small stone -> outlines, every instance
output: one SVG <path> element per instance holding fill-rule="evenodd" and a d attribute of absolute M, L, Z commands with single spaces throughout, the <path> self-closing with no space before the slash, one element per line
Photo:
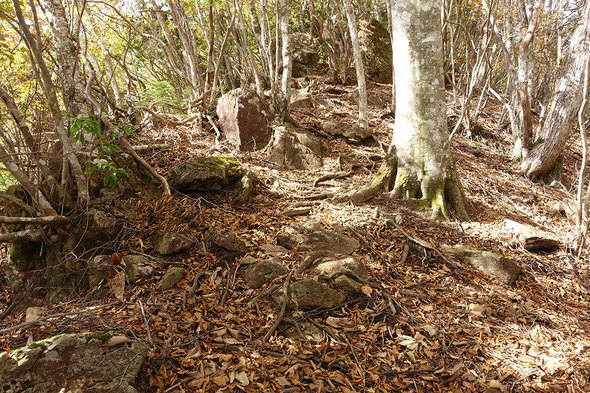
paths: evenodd
<path fill-rule="evenodd" d="M 184 268 L 176 267 L 170 267 L 160 281 L 157 288 L 163 291 L 173 288 L 178 282 L 184 278 L 186 274 L 186 270 Z"/>
<path fill-rule="evenodd" d="M 125 271 L 127 278 L 130 282 L 134 282 L 138 280 L 142 277 L 146 277 L 150 276 L 153 272 L 153 268 L 149 264 L 148 259 L 140 255 L 127 255 L 123 257 L 123 261 L 125 264 Z"/>
<path fill-rule="evenodd" d="M 37 320 L 42 316 L 45 314 L 45 309 L 42 307 L 28 307 L 26 311 L 25 323 L 26 322 L 31 322 Z"/>
<path fill-rule="evenodd" d="M 286 217 L 291 217 L 298 216 L 307 215 L 313 210 L 309 207 L 302 207 L 304 208 L 289 209 L 282 212 L 281 215 L 285 216 Z"/>
<path fill-rule="evenodd" d="M 244 275 L 244 280 L 249 288 L 253 289 L 257 289 L 270 282 L 276 278 L 287 273 L 288 269 L 284 266 L 278 258 L 272 258 L 251 265 L 246 271 Z"/>
<path fill-rule="evenodd" d="M 529 251 L 552 250 L 561 247 L 561 242 L 555 237 L 545 232 L 528 225 L 523 224 L 510 220 L 505 220 L 504 224 L 508 230 L 514 234 L 525 249 Z"/>
<path fill-rule="evenodd" d="M 293 283 L 289 286 L 288 291 L 290 298 L 301 308 L 312 307 L 333 308 L 339 306 L 345 301 L 346 297 L 343 293 L 335 290 L 313 279 L 305 279 Z"/>
<path fill-rule="evenodd" d="M 245 254 L 248 250 L 246 244 L 234 234 L 225 230 L 221 229 L 215 228 L 210 227 L 206 232 L 205 237 L 212 243 L 228 251 L 229 251 L 241 254 Z"/>
<path fill-rule="evenodd" d="M 194 241 L 186 236 L 178 233 L 157 231 L 154 235 L 151 236 L 149 240 L 155 251 L 162 255 L 172 255 L 178 253 L 187 249 L 191 247 L 194 243 Z"/>
<path fill-rule="evenodd" d="M 283 246 L 270 244 L 266 244 L 264 245 L 259 246 L 260 248 L 266 255 L 280 257 L 288 255 L 291 252 Z"/>

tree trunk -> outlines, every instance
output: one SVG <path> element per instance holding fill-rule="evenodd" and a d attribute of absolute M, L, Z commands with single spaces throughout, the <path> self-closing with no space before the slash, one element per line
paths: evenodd
<path fill-rule="evenodd" d="M 177 29 L 183 55 L 186 72 L 189 81 L 191 85 L 191 98 L 194 99 L 198 97 L 200 84 L 199 77 L 198 57 L 195 37 L 190 27 L 185 13 L 181 5 L 178 0 L 169 0 L 169 4 L 174 23 Z"/>
<path fill-rule="evenodd" d="M 521 143 L 521 152 L 514 158 L 526 158 L 532 141 L 533 131 L 531 105 L 531 94 L 532 86 L 531 82 L 534 70 L 534 60 L 530 49 L 538 23 L 542 8 L 542 2 L 538 0 L 535 3 L 529 17 L 526 10 L 527 6 L 525 0 L 520 0 L 519 18 L 521 23 L 521 34 L 518 51 L 518 96 L 520 104 L 519 110 L 521 129 L 520 135 Z"/>
<path fill-rule="evenodd" d="M 586 60 L 590 49 L 590 2 L 587 2 L 577 28 L 571 40 L 570 47 L 564 66 L 564 72 L 557 84 L 547 117 L 530 153 L 522 163 L 521 170 L 524 175 L 531 179 L 536 180 L 551 173 L 559 160 L 562 151 L 572 130 L 577 111 L 582 101 L 582 84 Z"/>
<path fill-rule="evenodd" d="M 355 14 L 350 0 L 343 0 L 346 15 L 353 49 L 354 58 L 359 94 L 359 118 L 358 122 L 360 127 L 367 129 L 368 125 L 367 91 L 366 87 L 365 68 L 364 70 L 363 58 L 358 38 Z"/>
<path fill-rule="evenodd" d="M 89 114 L 89 107 L 84 97 L 84 81 L 81 64 L 79 58 L 79 47 L 77 41 L 77 33 L 70 32 L 70 23 L 67 18 L 65 9 L 61 0 L 43 0 L 42 3 L 46 9 L 53 17 L 51 28 L 55 48 L 59 74 L 62 88 L 63 101 L 69 116 L 75 117 Z"/>
<path fill-rule="evenodd" d="M 446 107 L 444 89 L 442 40 L 440 18 L 440 0 L 427 0 L 419 2 L 412 0 L 398 0 L 393 7 L 392 18 L 394 45 L 394 60 L 396 91 L 396 106 L 395 127 L 392 140 L 392 147 L 378 174 L 377 178 L 370 187 L 353 196 L 353 200 L 358 201 L 372 188 L 376 190 L 388 188 L 394 175 L 395 179 L 392 193 L 394 197 L 414 200 L 419 206 L 431 209 L 433 221 L 448 216 L 447 209 L 448 205 L 455 210 L 462 219 L 467 218 L 466 203 L 458 176 L 455 171 L 451 155 L 446 122 Z"/>
<path fill-rule="evenodd" d="M 279 5 L 279 15 L 282 37 L 282 55 L 283 65 L 281 85 L 281 102 L 279 116 L 281 121 L 284 121 L 288 113 L 289 104 L 290 102 L 291 90 L 290 86 L 292 73 L 292 63 L 290 43 L 289 22 L 289 15 L 288 0 L 280 0 Z"/>

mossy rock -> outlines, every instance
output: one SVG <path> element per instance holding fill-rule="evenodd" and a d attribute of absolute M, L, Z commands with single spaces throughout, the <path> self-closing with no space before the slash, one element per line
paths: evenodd
<path fill-rule="evenodd" d="M 234 186 L 241 178 L 245 172 L 238 161 L 234 157 L 227 155 L 216 155 L 208 157 L 194 157 L 172 169 L 169 174 L 167 179 L 171 187 L 180 192 L 208 192 L 221 190 L 222 188 Z"/>

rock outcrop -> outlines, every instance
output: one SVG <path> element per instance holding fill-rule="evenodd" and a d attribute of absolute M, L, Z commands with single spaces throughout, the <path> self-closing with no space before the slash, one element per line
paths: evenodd
<path fill-rule="evenodd" d="M 193 157 L 181 164 L 173 168 L 170 172 L 167 179 L 171 187 L 180 192 L 213 192 L 218 191 L 225 187 L 236 185 L 242 178 L 245 173 L 240 164 L 234 157 L 227 155 L 214 155 L 209 157 Z"/>
<path fill-rule="evenodd" d="M 323 164 L 320 140 L 310 133 L 302 129 L 290 126 L 288 127 L 282 126 L 276 128 L 270 144 L 269 160 L 278 164 L 295 169 L 308 170 L 312 170 L 320 168 Z"/>
<path fill-rule="evenodd" d="M 38 393 L 59 392 L 82 393 L 133 393 L 137 392 L 133 385 L 142 364 L 146 356 L 146 347 L 141 342 L 113 332 L 66 334 L 33 343 L 9 353 L 5 352 L 0 353 L 0 391 L 8 393 Z"/>
<path fill-rule="evenodd" d="M 258 96 L 255 92 L 249 89 L 240 88 L 231 91 L 221 97 L 218 102 L 217 109 L 217 113 L 219 120 L 219 125 L 225 137 L 233 147 L 239 150 L 251 150 L 264 148 L 270 139 L 270 130 L 269 125 L 272 118 L 270 107 L 263 97 Z"/>
<path fill-rule="evenodd" d="M 444 244 L 441 248 L 445 252 L 455 257 L 461 261 L 467 264 L 507 285 L 512 285 L 520 274 L 521 266 L 514 261 L 503 257 L 497 254 L 487 251 L 483 251 L 472 247 L 461 245 L 450 246 Z"/>

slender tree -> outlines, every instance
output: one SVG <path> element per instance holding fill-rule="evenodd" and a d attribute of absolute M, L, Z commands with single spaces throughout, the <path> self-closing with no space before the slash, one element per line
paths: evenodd
<path fill-rule="evenodd" d="M 352 44 L 359 96 L 359 118 L 358 122 L 360 127 L 364 128 L 368 128 L 368 119 L 367 96 L 366 79 L 362 53 L 358 37 L 356 17 L 350 0 L 343 0 L 344 6 L 349 28 L 350 36 Z"/>
<path fill-rule="evenodd" d="M 582 88 L 586 57 L 590 51 L 590 1 L 588 1 L 584 8 L 578 25 L 571 40 L 569 50 L 564 65 L 563 73 L 556 85 L 554 94 L 547 117 L 539 134 L 533 143 L 534 147 L 523 161 L 521 167 L 522 173 L 532 179 L 538 179 L 550 174 L 555 167 L 572 131 L 578 109 L 582 101 Z"/>

